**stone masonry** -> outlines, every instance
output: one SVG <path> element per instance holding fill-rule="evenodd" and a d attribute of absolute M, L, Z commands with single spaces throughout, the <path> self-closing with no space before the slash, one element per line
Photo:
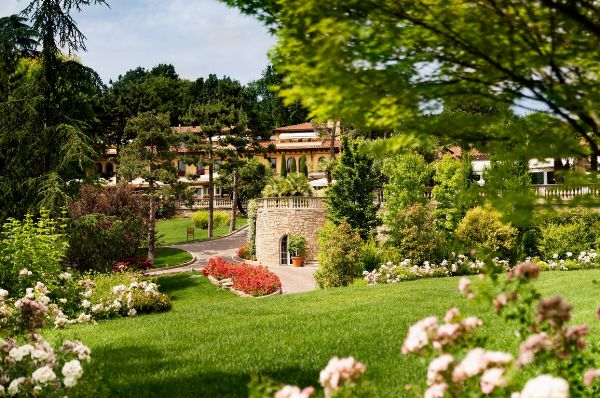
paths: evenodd
<path fill-rule="evenodd" d="M 293 206 L 287 207 L 273 207 L 261 206 L 259 202 L 256 221 L 256 256 L 258 261 L 267 266 L 280 265 L 280 249 L 281 239 L 286 235 L 294 234 L 304 236 L 307 241 L 307 248 L 305 256 L 305 263 L 310 263 L 316 261 L 316 256 L 318 251 L 317 240 L 317 232 L 322 227 L 326 220 L 325 216 L 326 210 L 323 206 L 297 207 Z M 310 198 L 312 203 L 320 203 L 320 199 L 316 202 L 317 198 Z"/>

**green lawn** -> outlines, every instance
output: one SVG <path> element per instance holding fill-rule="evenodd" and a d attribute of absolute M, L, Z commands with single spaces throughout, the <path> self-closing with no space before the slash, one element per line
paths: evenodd
<path fill-rule="evenodd" d="M 94 360 L 92 372 L 99 372 L 115 396 L 130 397 L 242 397 L 246 395 L 246 385 L 251 374 L 259 372 L 289 383 L 302 385 L 317 384 L 319 372 L 333 355 L 344 356 L 353 355 L 366 364 L 368 375 L 377 397 L 404 397 L 404 384 L 424 380 L 426 368 L 417 358 L 401 356 L 400 347 L 410 324 L 430 314 L 443 315 L 450 306 L 457 305 L 462 311 L 482 317 L 491 348 L 516 351 L 516 345 L 511 326 L 493 316 L 485 308 L 467 301 L 457 293 L 458 278 L 426 279 L 389 285 L 351 287 L 261 299 L 241 298 L 215 288 L 203 277 L 180 274 L 159 279 L 162 289 L 172 295 L 175 308 L 169 313 L 100 322 L 95 325 L 79 325 L 62 332 L 53 332 L 55 337 L 78 337 L 91 347 Z M 600 323 L 595 320 L 595 310 L 600 302 L 600 287 L 593 284 L 593 279 L 600 279 L 600 270 L 564 272 L 545 272 L 537 283 L 545 295 L 563 293 L 575 307 L 574 323 L 590 323 L 593 339 L 599 341 Z"/>
<path fill-rule="evenodd" d="M 160 238 L 159 243 L 162 245 L 168 245 L 178 243 L 185 243 L 186 241 L 187 227 L 194 227 L 191 218 L 174 218 L 167 220 L 161 220 L 157 221 L 156 228 L 157 234 Z M 214 237 L 219 237 L 227 235 L 229 231 L 228 226 L 214 228 Z M 195 241 L 208 239 L 207 230 L 195 229 Z M 236 221 L 237 228 L 239 228 L 245 225 L 248 219 L 239 216 Z"/>
<path fill-rule="evenodd" d="M 153 266 L 156 268 L 160 268 L 174 266 L 178 265 L 183 264 L 189 261 L 193 258 L 189 252 L 180 249 L 163 247 L 155 248 L 155 256 Z"/>

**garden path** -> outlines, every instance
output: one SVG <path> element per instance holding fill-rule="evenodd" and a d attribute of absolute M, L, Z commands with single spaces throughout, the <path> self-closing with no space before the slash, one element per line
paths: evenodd
<path fill-rule="evenodd" d="M 221 257 L 229 261 L 233 261 L 238 247 L 246 241 L 247 233 L 247 228 L 243 228 L 228 236 L 211 240 L 179 244 L 168 246 L 185 250 L 191 253 L 197 259 L 193 263 L 185 266 L 163 270 L 150 271 L 148 274 L 154 276 L 198 270 L 206 266 L 210 258 L 217 257 Z M 316 290 L 316 284 L 313 277 L 316 267 L 298 267 L 270 266 L 269 269 L 277 275 L 281 280 L 284 293 L 294 293 Z"/>

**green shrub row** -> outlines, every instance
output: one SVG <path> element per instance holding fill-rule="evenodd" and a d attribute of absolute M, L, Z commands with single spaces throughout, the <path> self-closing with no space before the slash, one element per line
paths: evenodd
<path fill-rule="evenodd" d="M 208 211 L 204 210 L 193 212 L 192 217 L 195 227 L 202 229 L 207 229 L 208 227 L 209 216 Z M 223 227 L 229 225 L 231 217 L 230 213 L 226 211 L 214 211 L 213 216 L 213 228 Z"/>

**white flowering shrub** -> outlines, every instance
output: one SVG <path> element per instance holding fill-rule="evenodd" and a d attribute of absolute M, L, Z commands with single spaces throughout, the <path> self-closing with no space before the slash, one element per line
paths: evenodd
<path fill-rule="evenodd" d="M 436 277 L 466 275 L 474 275 L 481 272 L 485 269 L 485 263 L 481 261 L 471 259 L 464 255 L 457 255 L 453 253 L 452 257 L 448 260 L 437 263 L 426 261 L 419 265 L 414 264 L 411 259 L 406 259 L 397 264 L 389 262 L 370 272 L 363 272 L 363 276 L 369 285 L 396 283 L 401 281 L 418 279 L 425 277 Z M 495 269 L 504 270 L 510 270 L 508 261 L 495 258 L 491 261 Z"/>
<path fill-rule="evenodd" d="M 0 290 L 0 369 L 0 396 L 28 397 L 35 396 L 66 396 L 78 383 L 83 374 L 83 364 L 91 360 L 91 350 L 79 341 L 67 340 L 56 350 L 38 332 L 53 315 L 57 317 L 62 313 L 55 304 L 51 305 L 47 287 L 39 281 L 33 288 L 27 288 L 24 297 L 15 300 L 9 297 L 8 291 Z"/>

